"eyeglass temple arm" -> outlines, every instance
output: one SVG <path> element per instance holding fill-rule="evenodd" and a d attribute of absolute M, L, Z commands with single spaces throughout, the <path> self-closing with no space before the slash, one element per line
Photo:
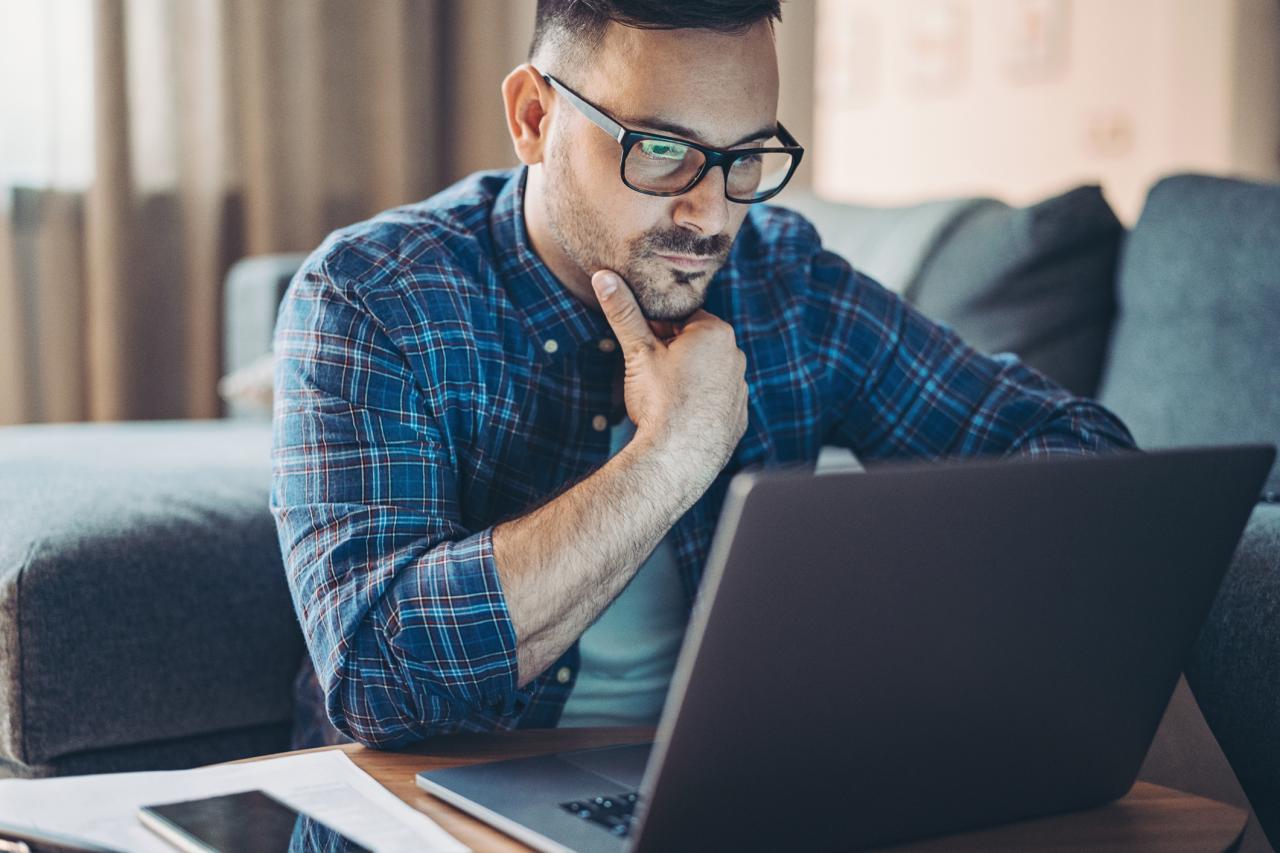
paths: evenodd
<path fill-rule="evenodd" d="M 543 78 L 547 83 L 570 99 L 577 108 L 590 120 L 621 143 L 626 129 L 597 109 L 559 81 L 547 74 L 542 74 Z"/>
<path fill-rule="evenodd" d="M 779 140 L 786 146 L 791 147 L 801 147 L 798 142 L 779 121 L 776 126 Z"/>

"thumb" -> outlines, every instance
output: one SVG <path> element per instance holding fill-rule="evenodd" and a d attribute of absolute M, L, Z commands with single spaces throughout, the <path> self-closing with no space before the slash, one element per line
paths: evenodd
<path fill-rule="evenodd" d="M 600 270 L 593 274 L 591 282 L 605 316 L 618 339 L 624 354 L 630 354 L 639 349 L 652 349 L 660 344 L 642 313 L 630 289 L 617 274 L 609 270 Z"/>

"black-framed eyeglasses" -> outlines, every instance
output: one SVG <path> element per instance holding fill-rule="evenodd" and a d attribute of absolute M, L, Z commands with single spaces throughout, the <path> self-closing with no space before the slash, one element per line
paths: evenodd
<path fill-rule="evenodd" d="M 745 204 L 765 201 L 782 190 L 795 172 L 805 150 L 779 122 L 776 127 L 776 137 L 783 145 L 748 148 L 715 148 L 675 137 L 629 129 L 549 74 L 542 74 L 548 84 L 561 93 L 588 119 L 615 139 L 621 146 L 620 174 L 625 185 L 638 192 L 656 196 L 676 196 L 692 190 L 710 169 L 717 167 L 723 169 L 725 180 L 725 196 L 731 201 Z"/>

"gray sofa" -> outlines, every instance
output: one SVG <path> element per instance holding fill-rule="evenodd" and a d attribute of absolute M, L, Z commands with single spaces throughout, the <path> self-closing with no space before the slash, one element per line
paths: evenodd
<path fill-rule="evenodd" d="M 287 748 L 292 711 L 291 682 L 304 652 L 267 507 L 270 425 L 264 415 L 237 412 L 221 421 L 29 426 L 0 428 L 0 741 L 0 774 L 25 776 L 188 766 Z M 1094 187 L 1080 189 L 1019 210 L 989 199 L 949 200 L 901 209 L 856 208 L 796 194 L 783 201 L 809 214 L 830 246 L 984 350 L 1011 350 L 1080 393 L 1096 395 L 1124 418 L 1144 447 L 1280 438 L 1280 187 L 1181 175 L 1157 184 L 1134 231 L 1125 232 Z M 1280 505 L 1259 505 L 1186 672 L 1195 696 L 1181 685 L 1143 771 L 1146 778 L 1243 804 L 1242 782 L 1262 823 L 1280 836 Z M 268 351 L 276 306 L 299 256 L 243 261 L 228 278 L 226 366 L 235 370 Z M 1245 847 L 1268 849 L 1255 827 Z M 1230 763 L 1204 725 L 1207 717 Z M 1273 472 L 1268 488 L 1280 489 L 1280 474 Z"/>

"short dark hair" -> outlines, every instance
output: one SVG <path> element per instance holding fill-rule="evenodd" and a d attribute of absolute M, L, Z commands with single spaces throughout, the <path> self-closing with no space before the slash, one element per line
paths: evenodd
<path fill-rule="evenodd" d="M 563 38 L 566 46 L 586 52 L 600 44 L 609 22 L 640 29 L 705 29 L 725 33 L 743 32 L 761 20 L 781 21 L 781 0 L 538 0 L 534 32 L 529 54 L 531 60 L 545 43 Z"/>

